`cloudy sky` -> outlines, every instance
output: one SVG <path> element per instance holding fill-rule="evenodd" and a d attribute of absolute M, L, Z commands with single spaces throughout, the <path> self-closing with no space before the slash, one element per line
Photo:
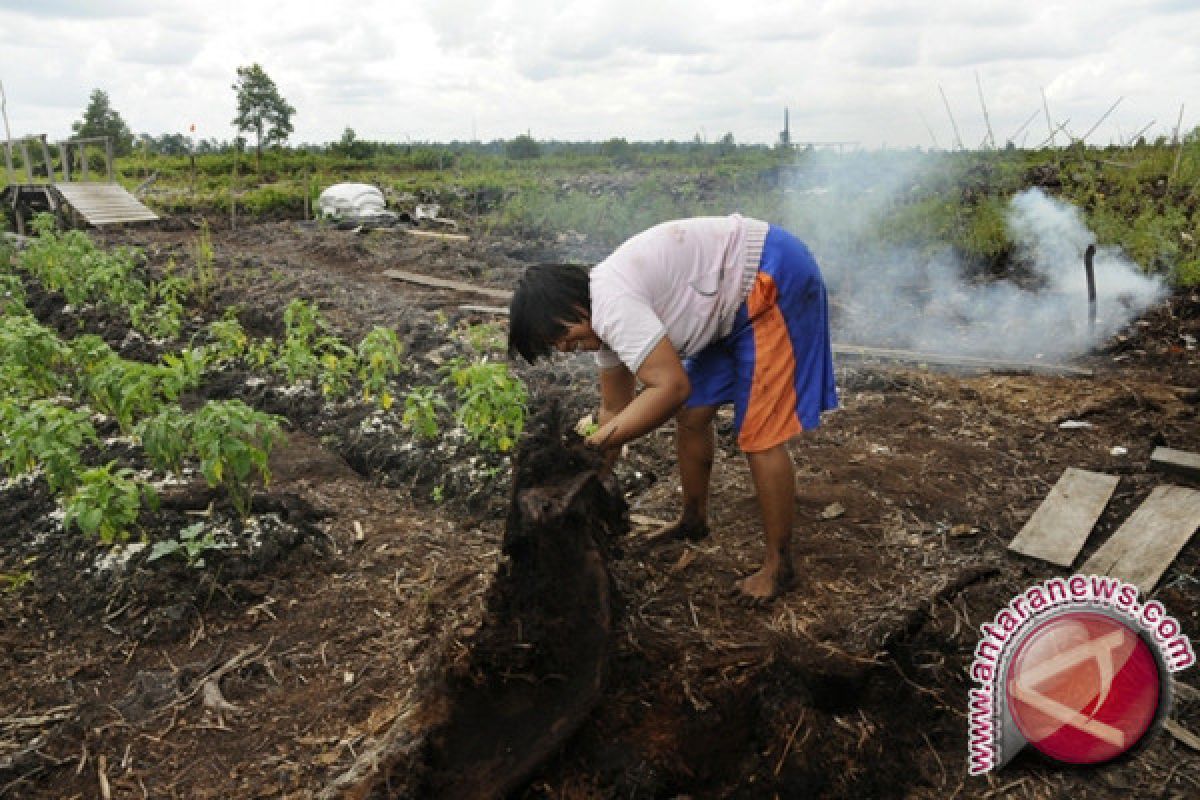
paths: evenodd
<path fill-rule="evenodd" d="M 944 0 L 764 0 L 361 0 L 357 3 L 241 0 L 0 0 L 0 74 L 14 136 L 38 131 L 62 138 L 81 115 L 93 88 L 104 89 L 134 132 L 186 132 L 192 123 L 201 138 L 231 138 L 236 66 L 259 62 L 296 110 L 293 143 L 334 141 L 348 125 L 363 139 L 430 141 L 507 138 L 529 130 L 536 138 L 573 140 L 717 138 L 731 131 L 738 142 L 773 142 L 782 126 L 783 108 L 789 107 L 794 141 L 856 140 L 864 146 L 953 146 L 957 140 L 941 96 L 943 89 L 966 147 L 978 147 L 987 135 L 976 82 L 981 84 L 995 138 L 1035 146 L 1049 135 L 1040 92 L 1044 90 L 1051 118 L 1077 136 L 1087 133 L 1119 97 L 1122 102 L 1087 140 L 1100 145 L 1130 137 L 1149 124 L 1148 135 L 1172 134 L 1182 105 L 1184 130 L 1200 124 L 1200 0 L 971 0 L 957 3 Z"/>

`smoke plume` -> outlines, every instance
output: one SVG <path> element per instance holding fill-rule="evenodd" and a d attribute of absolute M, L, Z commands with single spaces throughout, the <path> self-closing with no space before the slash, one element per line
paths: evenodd
<path fill-rule="evenodd" d="M 1089 332 L 1084 252 L 1096 239 L 1077 209 L 1036 189 L 1025 190 L 1011 198 L 1005 220 L 1008 237 L 1015 247 L 1008 264 L 1021 281 L 970 273 L 949 248 L 930 243 L 896 245 L 895 212 L 919 194 L 927 196 L 939 179 L 919 155 L 894 154 L 890 160 L 868 154 L 862 158 L 827 158 L 795 175 L 792 229 L 809 244 L 821 265 L 830 289 L 835 342 L 999 359 L 1061 361 L 1083 353 L 1107 339 L 1165 296 L 1166 287 L 1160 278 L 1147 276 L 1116 247 L 1098 247 L 1094 261 L 1098 300 L 1095 332 Z"/>

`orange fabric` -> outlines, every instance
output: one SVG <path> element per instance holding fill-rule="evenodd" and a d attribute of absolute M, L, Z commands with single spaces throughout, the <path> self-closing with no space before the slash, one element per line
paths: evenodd
<path fill-rule="evenodd" d="M 760 452 L 786 441 L 802 431 L 802 427 L 796 414 L 795 357 L 785 320 L 776 303 L 778 289 L 771 275 L 759 272 L 746 302 L 755 342 L 754 370 L 748 406 L 739 437 L 739 447 L 746 452 Z"/>

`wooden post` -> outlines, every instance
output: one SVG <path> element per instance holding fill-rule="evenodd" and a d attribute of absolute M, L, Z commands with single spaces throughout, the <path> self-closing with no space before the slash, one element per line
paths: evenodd
<path fill-rule="evenodd" d="M 978 71 L 975 71 L 975 77 L 977 86 L 977 90 L 981 105 L 987 133 L 988 140 L 992 149 L 996 149 L 996 144 L 982 89 L 981 82 Z"/>
<path fill-rule="evenodd" d="M 234 148 L 234 157 L 230 190 L 230 208 L 231 230 L 236 230 L 236 193 L 238 181 L 240 154 L 240 149 L 235 141 Z"/>
<path fill-rule="evenodd" d="M 46 167 L 47 177 L 48 182 L 53 183 L 55 179 L 55 174 L 50 153 L 45 134 L 38 135 L 38 142 L 40 146 Z"/>
<path fill-rule="evenodd" d="M 81 173 L 81 180 L 86 181 L 88 180 L 89 169 L 88 164 L 88 157 L 86 151 L 86 145 L 82 140 L 78 144 L 81 163 L 80 167 Z"/>
<path fill-rule="evenodd" d="M 1167 185 L 1169 188 L 1176 176 L 1180 164 L 1183 148 L 1183 137 L 1180 136 L 1180 131 L 1184 109 L 1184 105 L 1181 104 L 1179 115 L 1175 129 L 1175 141 L 1177 145 L 1176 155 L 1174 161 L 1172 169 L 1168 177 Z"/>
<path fill-rule="evenodd" d="M 65 140 L 59 143 L 59 147 L 63 164 L 64 182 L 70 182 L 71 178 L 71 167 L 70 140 Z"/>
<path fill-rule="evenodd" d="M 1094 256 L 1097 248 L 1094 243 L 1087 246 L 1084 258 L 1088 300 L 1088 328 L 1089 336 L 1094 339 L 1097 309 L 1096 287 L 1094 269 Z"/>
<path fill-rule="evenodd" d="M 6 108 L 6 96 L 4 90 L 2 81 L 0 81 L 0 114 L 3 118 L 5 129 L 5 151 L 6 179 L 8 183 L 14 183 L 14 171 L 12 155 L 12 150 L 11 133 Z"/>
<path fill-rule="evenodd" d="M 27 182 L 31 184 L 34 183 L 33 166 L 27 140 L 23 139 L 19 142 L 27 177 Z"/>
<path fill-rule="evenodd" d="M 945 93 L 939 83 L 939 91 L 951 122 L 955 137 L 955 144 L 957 149 L 962 150 L 963 146 L 961 138 L 957 124 L 953 115 Z"/>
<path fill-rule="evenodd" d="M 1103 122 L 1122 101 L 1124 96 L 1120 96 L 1109 108 L 1102 116 L 1079 140 L 1080 142 L 1084 142 Z"/>
<path fill-rule="evenodd" d="M 1056 132 L 1048 110 L 1048 106 L 1044 90 L 1044 86 L 1041 89 L 1041 95 L 1043 103 L 1043 107 L 1048 127 L 1049 135 L 1048 140 L 1051 144 L 1051 146 L 1056 146 L 1055 136 Z"/>
<path fill-rule="evenodd" d="M 113 144 L 110 138 L 105 137 L 104 144 L 106 161 L 107 179 L 109 183 L 114 182 L 114 153 Z"/>

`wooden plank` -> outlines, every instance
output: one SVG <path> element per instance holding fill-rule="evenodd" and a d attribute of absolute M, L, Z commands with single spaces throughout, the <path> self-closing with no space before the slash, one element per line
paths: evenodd
<path fill-rule="evenodd" d="M 1200 491 L 1176 486 L 1158 486 L 1130 516 L 1105 544 L 1083 565 L 1082 572 L 1089 574 L 1108 574 L 1135 585 L 1145 595 L 1152 590 L 1167 568 L 1200 525 Z"/>
<path fill-rule="evenodd" d="M 1191 478 L 1200 478 L 1200 454 L 1168 448 L 1159 446 L 1155 448 L 1151 456 L 1151 465 L 1161 470 L 1178 474 Z"/>
<path fill-rule="evenodd" d="M 1065 470 L 1049 494 L 1009 545 L 1009 549 L 1068 568 L 1075 559 L 1118 484 L 1119 477 L 1072 468 Z"/>
<path fill-rule="evenodd" d="M 459 306 L 460 310 L 499 315 L 508 315 L 509 309 L 505 307 L 476 305 L 470 304 L 463 304 Z"/>
<path fill-rule="evenodd" d="M 1092 370 L 1061 364 L 1007 360 L 912 351 L 841 344 L 834 343 L 832 347 L 833 352 L 841 356 L 857 357 L 867 360 L 897 361 L 991 371 L 1046 374 L 1085 377 L 1090 377 L 1094 375 Z"/>
<path fill-rule="evenodd" d="M 413 229 L 403 229 L 410 235 L 418 237 L 431 238 L 455 241 L 465 241 L 469 239 L 469 236 L 465 234 L 459 234 L 445 233 Z"/>
<path fill-rule="evenodd" d="M 512 296 L 512 291 L 477 286 L 460 281 L 443 279 L 396 269 L 383 270 L 383 275 L 387 277 L 429 287 L 447 289 L 462 292 L 473 293 L 505 300 L 510 300 Z"/>

